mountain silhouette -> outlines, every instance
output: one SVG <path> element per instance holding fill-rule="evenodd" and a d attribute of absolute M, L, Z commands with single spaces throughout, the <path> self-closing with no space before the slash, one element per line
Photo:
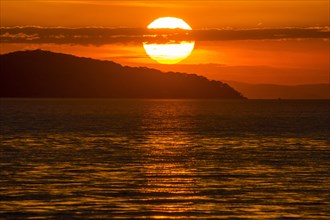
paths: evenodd
<path fill-rule="evenodd" d="M 86 58 L 40 50 L 34 50 L 32 51 L 19 51 L 0 55 L 0 97 L 24 97 L 47 98 L 192 98 L 227 99 L 245 99 L 242 95 L 228 85 L 219 81 L 211 81 L 204 77 L 195 75 L 175 72 L 162 72 L 158 70 L 144 67 L 131 67 L 125 66 L 109 61 L 104 61 Z"/>

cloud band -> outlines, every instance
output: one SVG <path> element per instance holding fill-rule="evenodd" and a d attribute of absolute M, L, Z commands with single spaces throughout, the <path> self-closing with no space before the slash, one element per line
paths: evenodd
<path fill-rule="evenodd" d="M 60 27 L 56 28 L 34 27 L 0 27 L 0 37 L 1 43 L 48 43 L 65 44 L 100 45 L 116 43 L 127 43 L 131 42 L 136 43 L 140 43 L 146 41 L 164 42 L 169 39 L 176 41 L 186 40 L 207 41 L 242 40 L 258 40 L 281 39 L 322 38 L 329 39 L 330 29 L 329 27 L 318 27 L 300 28 L 296 27 L 288 28 L 278 28 L 246 29 L 215 29 L 195 30 L 188 32 L 185 30 L 167 30 L 169 31 L 152 30 L 141 28 L 111 28 L 95 27 L 73 28 L 68 28 Z"/>

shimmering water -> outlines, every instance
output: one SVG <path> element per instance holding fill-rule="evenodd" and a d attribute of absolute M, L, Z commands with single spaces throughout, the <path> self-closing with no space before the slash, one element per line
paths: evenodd
<path fill-rule="evenodd" d="M 1 103 L 0 192 L 0 218 L 5 219 L 109 219 L 124 218 L 233 219 L 329 219 L 330 177 L 329 168 L 330 162 L 330 110 L 329 101 L 255 101 L 251 100 L 231 101 L 203 100 L 54 100 L 2 99 Z"/>

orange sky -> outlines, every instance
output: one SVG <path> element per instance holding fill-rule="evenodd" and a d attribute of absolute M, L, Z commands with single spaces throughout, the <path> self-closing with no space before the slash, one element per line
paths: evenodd
<path fill-rule="evenodd" d="M 196 0 L 190 1 L 186 0 L 180 1 L 155 1 L 151 0 L 143 1 L 129 1 L 125 0 L 109 1 L 96 0 L 92 1 L 72 0 L 63 1 L 49 0 L 26 0 L 22 1 L 16 0 L 1 0 L 1 26 L 29 25 L 50 26 L 67 26 L 71 27 L 82 26 L 115 26 L 144 27 L 154 19 L 158 17 L 169 16 L 180 17 L 187 21 L 194 28 L 227 27 L 255 27 L 259 25 L 268 27 L 277 26 L 327 26 L 329 23 L 329 1 L 325 0 L 320 1 L 316 0 L 303 1 L 295 0 L 289 1 L 285 0 L 255 1 L 238 0 L 226 1 L 200 1 Z"/>
<path fill-rule="evenodd" d="M 19 1 L 1 0 L 1 35 L 7 39 L 1 41 L 1 53 L 18 50 L 39 48 L 95 58 L 113 60 L 124 65 L 147 66 L 165 70 L 192 72 L 219 80 L 230 80 L 254 83 L 296 84 L 329 82 L 329 1 L 282 1 L 184 1 L 83 1 L 79 0 L 63 1 Z M 14 26 L 41 26 L 37 31 L 51 31 L 42 27 L 54 27 L 73 28 L 79 27 L 144 28 L 157 17 L 172 16 L 182 18 L 195 30 L 201 30 L 193 52 L 190 57 L 176 65 L 161 65 L 150 59 L 144 51 L 140 42 L 134 41 L 101 42 L 96 41 L 84 43 L 78 42 L 58 42 L 60 38 L 66 39 L 67 34 L 52 32 L 52 37 L 58 41 L 43 41 L 32 38 L 41 35 L 22 31 Z M 220 31 L 215 39 L 206 36 L 206 30 L 211 28 L 233 30 L 238 30 L 226 39 L 221 38 L 221 34 L 228 34 Z M 246 36 L 245 30 L 255 30 L 257 35 L 251 38 Z M 268 28 L 272 30 L 272 38 L 267 35 Z M 12 28 L 11 33 L 4 28 Z M 83 37 L 88 38 L 89 32 Z M 128 36 L 132 38 L 134 32 Z"/>

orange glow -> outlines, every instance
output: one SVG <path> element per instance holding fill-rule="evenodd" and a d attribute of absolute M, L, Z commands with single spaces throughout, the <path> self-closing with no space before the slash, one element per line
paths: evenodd
<path fill-rule="evenodd" d="M 131 0 L 111 1 L 93 1 L 89 0 L 71 1 L 49 1 L 1 0 L 0 18 L 2 26 L 18 26 L 25 25 L 50 26 L 68 26 L 72 27 L 91 26 L 106 26 L 110 27 L 117 26 L 142 27 L 152 19 L 156 17 L 171 15 L 184 18 L 192 24 L 195 28 L 248 27 L 255 27 L 259 25 L 267 27 L 276 27 L 312 26 L 316 25 L 325 26 L 329 25 L 329 1 L 325 0 L 301 1 L 296 0 L 248 1 L 204 1 L 200 0 L 188 1 L 152 1 L 148 0 L 136 1 Z M 76 16 L 83 14 L 85 16 Z"/>
<path fill-rule="evenodd" d="M 1 53 L 6 53 L 12 51 L 37 48 L 99 59 L 111 60 L 123 65 L 151 67 L 165 71 L 176 71 L 199 74 L 215 80 L 229 80 L 253 83 L 272 83 L 289 85 L 311 83 L 329 83 L 329 38 L 292 36 L 288 38 L 271 39 L 262 38 L 268 34 L 267 29 L 272 29 L 301 28 L 318 30 L 322 32 L 329 32 L 329 1 L 324 0 L 306 1 L 287 0 L 259 1 L 184 1 L 180 0 L 168 1 L 134 1 L 130 0 L 114 1 L 92 1 L 88 0 L 72 1 L 41 1 L 33 0 L 29 1 L 19 0 L 15 1 L 6 0 L 1 1 L 0 14 L 1 26 L 5 28 L 18 26 L 16 32 L 9 34 L 1 30 L 2 35 L 15 38 L 17 41 L 7 43 L 1 39 Z M 148 29 L 146 33 L 140 33 L 130 32 L 127 36 L 123 34 L 124 41 L 116 41 L 116 37 L 121 37 L 121 33 L 102 39 L 102 43 L 98 37 L 104 33 L 101 31 L 93 33 L 94 42 L 88 42 L 89 34 L 83 32 L 71 35 L 73 40 L 69 43 L 65 41 L 68 32 L 59 33 L 47 32 L 46 27 L 62 27 L 68 29 L 75 28 L 94 27 L 144 29 L 149 24 L 149 28 L 167 28 L 172 30 L 178 28 L 189 33 L 189 39 L 185 39 L 185 34 L 179 36 L 183 39 L 177 40 L 164 38 L 167 42 L 162 45 L 158 42 L 146 41 L 144 35 L 160 31 Z M 233 38 L 225 39 L 220 31 L 216 36 L 222 39 L 214 38 L 209 29 L 234 31 L 238 30 L 258 30 L 252 38 L 241 39 L 242 33 L 235 35 L 238 39 Z M 21 26 L 40 26 L 41 31 L 46 36 L 38 42 L 39 35 L 31 32 L 24 33 L 20 30 Z M 154 18 L 164 17 L 151 23 Z M 199 38 L 195 38 L 195 33 L 200 33 Z M 50 42 L 51 37 L 59 42 Z M 25 37 L 27 42 L 18 41 Z M 183 18 L 189 25 L 182 20 L 174 17 Z M 103 39 L 110 39 L 110 44 Z M 175 63 L 177 65 L 162 65 Z"/>

